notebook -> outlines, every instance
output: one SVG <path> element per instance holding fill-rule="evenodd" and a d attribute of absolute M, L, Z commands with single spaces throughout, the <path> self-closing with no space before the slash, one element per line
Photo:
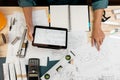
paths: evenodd
<path fill-rule="evenodd" d="M 68 28 L 66 29 L 76 31 L 80 30 L 78 31 L 82 30 L 85 31 L 89 31 L 89 12 L 88 5 L 69 5 L 71 6 L 67 5 L 51 5 L 50 8 L 50 16 L 51 26 L 53 27 L 57 27 L 55 26 L 59 27 Z"/>

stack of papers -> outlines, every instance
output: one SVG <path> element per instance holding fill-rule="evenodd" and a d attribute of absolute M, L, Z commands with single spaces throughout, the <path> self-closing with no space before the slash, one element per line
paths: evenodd
<path fill-rule="evenodd" d="M 14 63 L 5 63 L 3 64 L 3 68 L 4 80 L 27 80 L 26 67 L 24 61 L 25 60 L 21 60 L 17 58 L 16 58 Z"/>

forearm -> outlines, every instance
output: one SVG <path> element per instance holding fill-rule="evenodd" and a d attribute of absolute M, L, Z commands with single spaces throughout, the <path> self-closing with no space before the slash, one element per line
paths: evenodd
<path fill-rule="evenodd" d="M 94 12 L 94 17 L 93 15 L 94 19 L 93 24 L 93 29 L 101 29 L 101 21 L 104 9 L 96 9 L 98 10 L 94 10 L 93 14 Z"/>
<path fill-rule="evenodd" d="M 92 5 L 94 13 L 94 21 L 93 28 L 101 28 L 101 20 L 103 13 L 104 9 L 107 8 L 108 4 L 108 0 L 92 0 Z"/>
<path fill-rule="evenodd" d="M 26 22 L 28 30 L 29 29 L 31 28 L 33 24 L 32 23 L 32 7 L 23 7 L 23 10 Z"/>
<path fill-rule="evenodd" d="M 33 35 L 32 37 L 33 30 L 32 17 L 32 7 L 23 7 L 23 10 L 26 22 L 27 26 L 27 36 L 28 40 L 32 41 L 33 39 Z"/>

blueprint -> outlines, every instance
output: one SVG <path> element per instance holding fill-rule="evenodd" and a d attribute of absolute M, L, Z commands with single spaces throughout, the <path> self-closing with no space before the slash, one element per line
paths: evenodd
<path fill-rule="evenodd" d="M 51 61 L 52 60 L 58 60 L 60 59 L 66 54 L 70 51 L 72 51 L 76 56 L 74 60 L 73 59 L 73 64 L 70 64 L 62 69 L 65 69 L 63 70 L 58 74 L 57 74 L 50 79 L 53 80 L 120 80 L 120 40 L 115 38 L 112 38 L 108 36 L 107 35 L 101 47 L 101 49 L 99 52 L 95 47 L 91 47 L 91 45 L 92 44 L 88 43 L 87 33 L 83 31 L 72 31 L 68 33 L 68 48 L 66 49 L 55 50 L 51 49 L 47 49 L 35 47 L 32 46 L 31 42 L 29 42 L 27 52 L 27 54 L 25 58 L 27 64 L 28 59 L 31 58 L 37 58 L 41 59 L 41 64 L 42 66 L 46 66 L 47 64 L 47 57 L 49 57 Z M 7 58 L 6 62 L 9 63 L 14 62 L 16 55 L 20 43 L 20 39 L 14 46 L 10 44 L 16 36 L 20 36 L 21 38 L 21 34 L 24 28 L 26 28 L 25 25 L 25 23 L 19 22 L 15 24 L 10 32 L 9 30 L 9 38 L 8 51 Z M 20 17 L 20 14 L 17 13 L 11 16 L 19 15 Z M 23 17 L 19 18 L 16 18 L 19 20 L 24 19 Z M 43 23 L 48 23 L 47 21 Z M 8 18 L 11 17 L 10 15 Z M 17 26 L 18 25 L 20 26 Z"/>

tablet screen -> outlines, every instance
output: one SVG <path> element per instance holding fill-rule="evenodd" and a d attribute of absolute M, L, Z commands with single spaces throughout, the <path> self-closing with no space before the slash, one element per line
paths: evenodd
<path fill-rule="evenodd" d="M 44 28 L 36 27 L 34 34 L 35 34 L 34 37 L 33 43 L 38 45 L 39 47 L 39 44 L 55 46 L 61 46 L 66 47 L 67 38 L 67 34 L 66 30 L 64 30 L 56 28 Z"/>

